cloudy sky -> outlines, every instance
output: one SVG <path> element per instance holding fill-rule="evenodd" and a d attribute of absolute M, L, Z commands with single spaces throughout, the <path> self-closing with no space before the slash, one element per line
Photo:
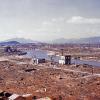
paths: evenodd
<path fill-rule="evenodd" d="M 59 38 L 79 38 L 83 37 L 100 36 L 100 0 L 0 0 L 0 41 L 5 40 L 11 38 L 26 38 L 41 41 L 47 41 Z"/>

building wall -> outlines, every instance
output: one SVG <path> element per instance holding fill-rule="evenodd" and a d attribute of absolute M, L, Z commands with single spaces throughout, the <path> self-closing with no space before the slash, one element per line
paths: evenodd
<path fill-rule="evenodd" d="M 65 65 L 63 64 L 65 64 L 65 60 L 59 60 L 59 64 Z"/>

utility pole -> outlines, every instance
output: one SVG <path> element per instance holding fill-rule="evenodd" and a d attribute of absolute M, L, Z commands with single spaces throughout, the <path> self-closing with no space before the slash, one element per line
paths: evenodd
<path fill-rule="evenodd" d="M 94 70 L 93 65 L 92 67 L 92 76 L 94 72 Z"/>
<path fill-rule="evenodd" d="M 51 65 L 55 64 L 54 63 L 54 58 L 55 54 L 51 52 L 51 53 L 48 54 L 48 56 L 50 59 Z"/>
<path fill-rule="evenodd" d="M 64 49 L 61 49 L 61 53 L 63 57 L 64 54 Z"/>

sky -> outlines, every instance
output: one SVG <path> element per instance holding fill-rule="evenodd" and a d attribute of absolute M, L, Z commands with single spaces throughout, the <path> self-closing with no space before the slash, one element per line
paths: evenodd
<path fill-rule="evenodd" d="M 40 41 L 49 41 L 60 38 L 64 38 L 68 39 L 73 38 L 82 38 L 87 37 L 100 36 L 100 0 L 0 0 L 0 41 L 3 41 L 12 38 L 23 38 L 35 40 Z"/>

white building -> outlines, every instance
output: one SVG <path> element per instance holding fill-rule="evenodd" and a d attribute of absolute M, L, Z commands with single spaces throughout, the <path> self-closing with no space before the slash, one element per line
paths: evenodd
<path fill-rule="evenodd" d="M 59 61 L 59 65 L 60 64 L 64 65 L 65 63 L 65 56 L 61 56 Z"/>
<path fill-rule="evenodd" d="M 67 56 L 61 56 L 59 60 L 59 64 L 63 64 L 61 65 L 67 64 L 71 64 L 71 56 L 69 55 L 65 55 Z"/>

